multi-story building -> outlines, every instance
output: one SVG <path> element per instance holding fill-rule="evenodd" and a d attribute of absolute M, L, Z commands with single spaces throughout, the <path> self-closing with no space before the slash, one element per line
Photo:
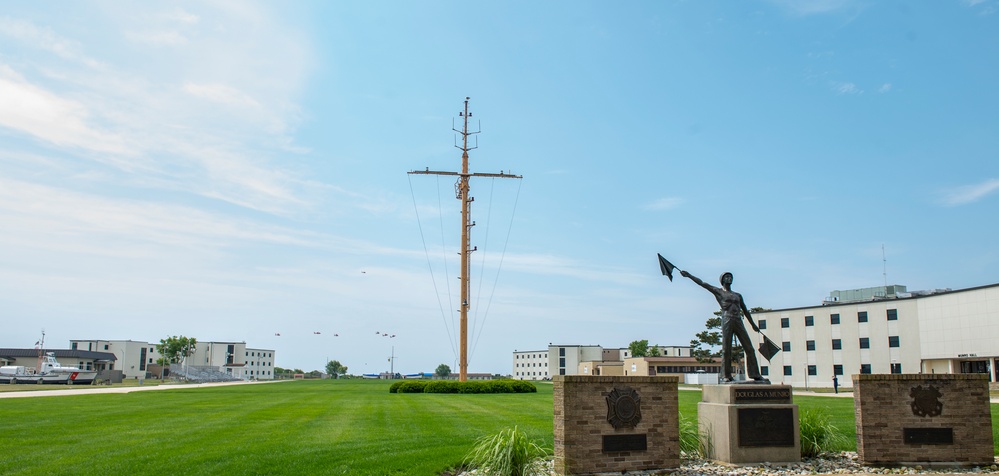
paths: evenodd
<path fill-rule="evenodd" d="M 623 367 L 625 360 L 632 357 L 629 348 L 603 348 L 597 345 L 549 345 L 548 350 L 518 351 L 513 352 L 513 378 L 521 380 L 548 380 L 554 375 L 625 375 Z M 691 357 L 691 348 L 684 346 L 658 346 L 660 356 L 683 357 Z"/>
<path fill-rule="evenodd" d="M 197 342 L 195 350 L 185 361 L 185 365 L 211 368 L 240 379 L 256 379 L 261 380 L 274 378 L 275 351 L 270 349 L 248 348 L 245 342 Z M 157 364 L 161 356 L 156 350 L 156 344 L 142 341 L 122 340 L 70 340 L 71 349 L 76 350 L 108 352 L 116 357 L 112 370 L 121 370 L 124 378 L 143 378 L 147 376 L 158 376 L 159 368 Z"/>
<path fill-rule="evenodd" d="M 834 376 L 840 386 L 851 387 L 853 374 L 944 373 L 986 373 L 992 382 L 999 379 L 999 283 L 970 289 L 907 292 L 905 287 L 896 285 L 848 291 L 834 291 L 818 306 L 775 310 L 753 313 L 762 332 L 783 349 L 769 361 L 761 360 L 761 373 L 773 382 L 801 386 L 832 387 Z M 756 347 L 761 339 L 758 334 L 750 333 Z"/>

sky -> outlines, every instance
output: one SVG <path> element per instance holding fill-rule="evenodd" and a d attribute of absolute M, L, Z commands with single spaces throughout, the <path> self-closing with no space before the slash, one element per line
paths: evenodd
<path fill-rule="evenodd" d="M 913 290 L 980 287 L 999 281 L 999 0 L 958 0 L 931 2 L 841 0 L 566 2 L 268 2 L 214 0 L 166 2 L 12 2 L 0 14 L 0 345 L 29 349 L 45 330 L 47 348 L 68 348 L 70 339 L 158 341 L 174 334 L 275 350 L 276 366 L 313 370 L 336 358 L 352 373 L 432 372 L 443 362 L 457 372 L 460 208 L 452 176 L 412 175 L 413 170 L 460 171 L 462 154 L 455 146 L 466 96 L 472 113 L 471 172 L 520 174 L 522 179 L 473 177 L 469 372 L 512 373 L 512 351 L 545 350 L 550 343 L 625 347 L 634 340 L 686 346 L 718 307 L 711 294 L 677 275 L 672 283 L 660 274 L 656 253 L 711 284 L 727 270 L 749 306 L 776 309 L 817 305 L 832 291 L 901 283 Z"/>

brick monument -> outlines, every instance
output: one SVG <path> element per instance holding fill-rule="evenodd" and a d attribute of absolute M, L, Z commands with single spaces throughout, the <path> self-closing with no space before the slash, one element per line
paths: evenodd
<path fill-rule="evenodd" d="M 855 413 L 858 456 L 864 464 L 889 466 L 917 464 L 939 466 L 967 466 L 990 465 L 994 463 L 994 452 L 988 374 L 860 374 L 853 377 Z"/>
<path fill-rule="evenodd" d="M 680 467 L 678 392 L 678 376 L 655 377 L 593 376 L 554 376 L 554 468 L 557 475 L 572 475 L 676 468 Z"/>

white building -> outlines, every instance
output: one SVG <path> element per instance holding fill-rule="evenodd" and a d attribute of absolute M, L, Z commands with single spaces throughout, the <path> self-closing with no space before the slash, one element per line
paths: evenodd
<path fill-rule="evenodd" d="M 229 374 L 236 378 L 243 379 L 269 380 L 274 378 L 275 351 L 270 349 L 248 348 L 245 342 L 210 342 L 197 342 L 195 350 L 185 363 L 190 366 L 205 367 Z M 144 378 L 152 371 L 151 377 L 158 376 L 159 368 L 155 363 L 162 357 L 156 350 L 156 344 L 143 341 L 121 340 L 70 340 L 71 349 L 76 350 L 107 352 L 115 355 L 116 359 L 111 370 L 121 370 L 125 379 Z"/>
<path fill-rule="evenodd" d="M 999 283 L 970 289 L 921 292 L 906 292 L 905 287 L 897 285 L 849 291 L 834 291 L 820 306 L 775 310 L 753 314 L 764 334 L 783 349 L 770 361 L 760 360 L 761 372 L 773 382 L 801 386 L 832 387 L 834 375 L 840 386 L 852 387 L 852 375 L 860 373 L 888 374 L 893 373 L 987 373 L 992 381 L 999 381 Z M 759 344 L 759 334 L 749 332 L 756 348 Z"/>
<path fill-rule="evenodd" d="M 550 345 L 547 350 L 523 351 L 514 351 L 512 378 L 520 380 L 542 380 L 549 379 L 554 375 L 571 375 L 590 374 L 590 368 L 595 368 L 603 363 L 617 362 L 619 367 L 624 360 L 630 358 L 631 354 L 629 348 L 613 348 L 605 349 L 597 345 Z M 661 356 L 691 357 L 691 348 L 682 346 L 658 346 Z"/>

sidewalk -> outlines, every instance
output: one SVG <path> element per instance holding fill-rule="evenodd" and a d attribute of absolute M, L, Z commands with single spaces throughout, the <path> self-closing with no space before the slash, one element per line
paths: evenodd
<path fill-rule="evenodd" d="M 151 386 L 123 387 L 78 387 L 49 390 L 0 392 L 0 398 L 20 398 L 54 396 L 66 396 L 96 394 L 121 394 L 141 391 L 170 390 L 206 388 L 235 385 L 244 385 L 282 382 L 287 380 L 272 380 L 268 381 L 245 381 L 190 384 L 167 384 Z"/>

